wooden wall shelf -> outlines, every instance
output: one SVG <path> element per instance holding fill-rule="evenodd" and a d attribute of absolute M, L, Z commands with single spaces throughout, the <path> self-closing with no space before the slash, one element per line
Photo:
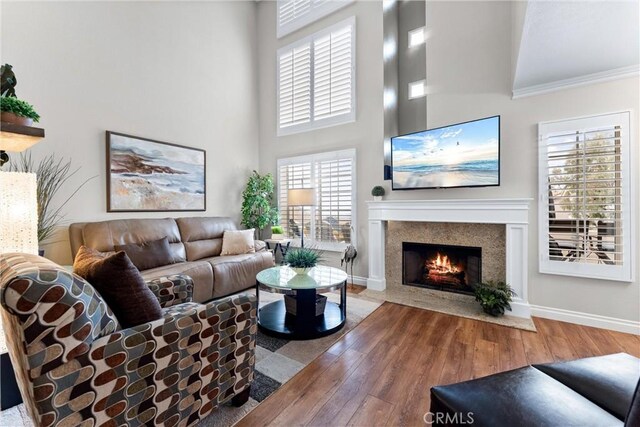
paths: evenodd
<path fill-rule="evenodd" d="M 0 150 L 15 152 L 20 152 L 25 150 L 41 140 L 45 135 L 45 129 L 28 126 L 17 125 L 12 123 L 0 122 Z"/>

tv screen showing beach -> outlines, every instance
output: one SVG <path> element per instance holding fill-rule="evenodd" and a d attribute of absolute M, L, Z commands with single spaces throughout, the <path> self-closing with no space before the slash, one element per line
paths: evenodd
<path fill-rule="evenodd" d="M 425 188 L 490 186 L 499 186 L 499 156 L 500 116 L 488 118 L 391 138 L 392 158 L 392 182 L 394 190 Z"/>

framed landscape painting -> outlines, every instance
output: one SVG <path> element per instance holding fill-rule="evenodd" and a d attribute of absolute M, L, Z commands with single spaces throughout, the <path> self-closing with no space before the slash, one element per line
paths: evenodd
<path fill-rule="evenodd" d="M 107 191 L 107 212 L 180 211 L 206 211 L 206 154 L 204 150 L 108 131 L 106 135 Z"/>

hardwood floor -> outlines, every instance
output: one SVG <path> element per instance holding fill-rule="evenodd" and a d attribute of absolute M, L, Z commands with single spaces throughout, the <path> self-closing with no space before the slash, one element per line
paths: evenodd
<path fill-rule="evenodd" d="M 386 302 L 377 310 L 263 402 L 240 422 L 237 426 L 289 426 L 293 425 L 328 426 L 424 426 L 423 417 L 430 405 L 429 390 L 434 385 L 457 382 L 523 366 L 529 364 L 624 352 L 640 357 L 640 337 L 616 332 L 538 318 L 534 319 L 539 333 L 530 332 Z"/>

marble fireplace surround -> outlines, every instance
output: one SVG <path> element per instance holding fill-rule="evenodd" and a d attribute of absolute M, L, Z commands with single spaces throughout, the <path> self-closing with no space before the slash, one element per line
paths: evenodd
<path fill-rule="evenodd" d="M 367 288 L 374 291 L 384 291 L 387 286 L 386 257 L 387 221 L 458 223 L 501 224 L 505 226 L 504 252 L 505 256 L 505 268 L 504 277 L 517 294 L 512 303 L 513 310 L 510 314 L 517 317 L 530 318 L 531 312 L 527 295 L 528 263 L 528 236 L 529 206 L 532 199 L 483 199 L 457 200 L 391 200 L 375 202 L 368 202 L 368 219 L 369 237 L 368 241 L 369 275 L 367 279 Z"/>

